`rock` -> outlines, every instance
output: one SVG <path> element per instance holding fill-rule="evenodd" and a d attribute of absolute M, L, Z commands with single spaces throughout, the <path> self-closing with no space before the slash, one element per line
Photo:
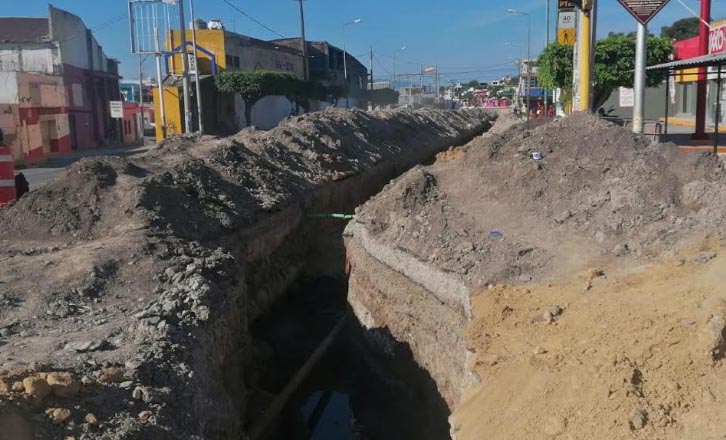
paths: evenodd
<path fill-rule="evenodd" d="M 132 387 L 133 386 L 133 382 L 131 381 L 124 381 L 119 384 L 120 388 L 127 389 Z"/>
<path fill-rule="evenodd" d="M 534 348 L 532 352 L 535 355 L 539 355 L 547 353 L 547 350 L 540 346 L 538 346 Z"/>
<path fill-rule="evenodd" d="M 5 338 L 9 337 L 12 333 L 11 333 L 10 329 L 6 328 L 2 328 L 1 330 L 0 328 L 0 337 L 4 337 Z"/>
<path fill-rule="evenodd" d="M 138 416 L 139 420 L 143 422 L 147 422 L 150 418 L 152 415 L 151 411 L 146 410 L 139 413 Z"/>
<path fill-rule="evenodd" d="M 45 413 L 49 418 L 53 424 L 59 424 L 63 423 L 69 419 L 71 415 L 70 409 L 62 408 L 50 408 L 45 411 Z"/>
<path fill-rule="evenodd" d="M 70 373 L 64 372 L 53 372 L 48 374 L 46 381 L 51 387 L 54 395 L 60 398 L 72 398 L 76 396 L 80 390 L 80 384 Z"/>
<path fill-rule="evenodd" d="M 98 421 L 97 417 L 93 414 L 92 413 L 88 413 L 84 418 L 84 421 L 90 425 L 95 426 L 97 426 L 99 422 Z"/>
<path fill-rule="evenodd" d="M 17 381 L 13 383 L 11 389 L 14 392 L 22 392 L 26 389 L 25 388 L 22 381 Z"/>
<path fill-rule="evenodd" d="M 632 430 L 639 430 L 645 427 L 647 420 L 647 415 L 644 410 L 637 409 L 633 411 L 633 412 L 629 420 L 629 425 Z"/>
<path fill-rule="evenodd" d="M 94 382 L 92 378 L 89 377 L 84 375 L 81 379 L 81 383 L 85 385 L 88 385 L 93 383 Z"/>
<path fill-rule="evenodd" d="M 50 386 L 45 379 L 37 376 L 32 376 L 23 379 L 23 386 L 26 394 L 30 396 L 37 402 L 41 401 L 50 394 L 52 390 Z"/>
<path fill-rule="evenodd" d="M 97 341 L 83 341 L 66 344 L 65 348 L 66 350 L 79 352 L 81 353 L 97 351 L 104 349 L 108 345 L 108 341 L 104 340 Z"/>
<path fill-rule="evenodd" d="M 474 251 L 475 248 L 473 243 L 468 241 L 463 242 L 458 245 L 458 250 L 462 252 L 470 252 Z"/>
<path fill-rule="evenodd" d="M 113 383 L 120 383 L 124 381 L 124 370 L 119 367 L 110 367 L 102 369 L 99 375 L 99 382 L 108 384 Z"/>
<path fill-rule="evenodd" d="M 546 310 L 540 314 L 532 318 L 531 321 L 532 323 L 539 322 L 543 322 L 548 324 L 554 322 L 556 317 L 560 316 L 563 312 L 564 309 L 558 305 L 552 305 Z"/>
<path fill-rule="evenodd" d="M 726 321 L 722 315 L 714 315 L 708 320 L 706 324 L 701 330 L 699 337 L 699 344 L 707 356 L 708 356 L 713 360 L 717 360 L 726 356 L 726 342 L 724 339 L 724 335 L 726 331 Z"/>
<path fill-rule="evenodd" d="M 136 387 L 132 392 L 132 398 L 136 400 L 142 400 L 144 395 L 143 388 L 141 387 Z"/>
<path fill-rule="evenodd" d="M 710 251 L 708 252 L 702 252 L 690 259 L 694 263 L 702 264 L 707 262 L 715 258 L 716 258 L 717 254 L 718 253 Z"/>

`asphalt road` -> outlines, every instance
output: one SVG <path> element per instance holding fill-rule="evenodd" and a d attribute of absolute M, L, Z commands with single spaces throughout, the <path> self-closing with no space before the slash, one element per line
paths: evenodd
<path fill-rule="evenodd" d="M 61 172 L 64 168 L 81 159 L 86 157 L 109 156 L 131 156 L 145 152 L 155 145 L 148 142 L 145 146 L 121 147 L 102 149 L 87 150 L 80 152 L 76 152 L 66 155 L 54 157 L 49 159 L 40 167 L 34 167 L 16 170 L 24 174 L 29 183 L 31 191 L 39 188 L 45 185 Z"/>

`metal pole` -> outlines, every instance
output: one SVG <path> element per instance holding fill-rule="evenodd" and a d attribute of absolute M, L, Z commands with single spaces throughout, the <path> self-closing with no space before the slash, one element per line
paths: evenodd
<path fill-rule="evenodd" d="M 670 87 L 670 83 L 672 72 L 673 71 L 669 70 L 666 82 L 665 93 L 665 108 L 664 135 L 663 142 L 667 142 L 668 132 L 669 105 L 670 105 L 669 99 L 670 97 L 669 92 Z"/>
<path fill-rule="evenodd" d="M 344 60 L 343 58 L 344 64 L 344 89 L 347 89 L 348 85 L 347 61 L 347 55 L 346 44 L 344 40 Z M 349 91 L 346 91 L 346 108 L 349 108 Z"/>
<path fill-rule="evenodd" d="M 142 84 L 143 78 L 143 67 L 142 69 L 143 62 L 142 57 L 143 56 L 139 55 L 139 105 L 140 113 L 139 130 L 142 147 L 145 143 L 144 134 L 144 118 L 143 95 L 143 88 Z"/>
<path fill-rule="evenodd" d="M 300 19 L 301 27 L 301 39 L 303 62 L 304 71 L 303 74 L 304 80 L 309 80 L 309 69 L 307 48 L 305 32 L 305 24 L 304 15 L 303 0 L 299 0 Z"/>
<path fill-rule="evenodd" d="M 634 94 L 633 121 L 632 132 L 638 134 L 643 133 L 644 123 L 644 103 L 645 97 L 646 75 L 647 39 L 647 30 L 646 26 L 638 22 L 636 41 L 635 79 L 634 84 Z"/>
<path fill-rule="evenodd" d="M 162 74 L 161 53 L 159 37 L 158 27 L 154 28 L 155 41 L 156 59 L 157 79 L 157 83 L 159 96 L 160 112 L 159 116 L 161 125 L 162 135 L 162 139 L 167 138 L 167 128 L 165 110 L 165 103 L 163 83 Z"/>
<path fill-rule="evenodd" d="M 698 140 L 709 139 L 705 132 L 707 99 L 707 67 L 699 67 L 698 72 L 696 114 L 696 121 L 695 132 L 692 138 Z M 709 39 L 710 31 L 706 23 L 710 22 L 711 0 L 701 0 L 701 6 L 700 15 L 701 21 L 699 25 L 699 56 L 707 55 L 709 51 Z"/>
<path fill-rule="evenodd" d="M 193 131 L 192 128 L 191 105 L 189 97 L 189 90 L 190 86 L 189 81 L 189 61 L 187 56 L 186 47 L 187 40 L 186 37 L 186 25 L 184 15 L 184 2 L 178 0 L 180 31 L 180 54 L 182 58 L 182 72 L 183 98 L 184 111 L 185 133 L 189 134 Z"/>
<path fill-rule="evenodd" d="M 583 111 L 589 111 L 591 106 L 591 41 L 592 41 L 590 12 L 586 11 L 581 11 L 581 18 L 578 38 L 579 52 L 579 91 L 580 105 L 578 110 Z"/>
<path fill-rule="evenodd" d="M 589 99 L 592 107 L 594 99 L 594 90 L 595 72 L 594 68 L 596 60 L 595 56 L 596 52 L 597 30 L 597 20 L 598 4 L 597 0 L 591 0 L 591 10 L 589 11 L 590 17 L 590 62 L 589 66 L 590 84 L 590 95 Z M 598 109 L 593 109 L 591 110 L 595 111 Z"/>
<path fill-rule="evenodd" d="M 394 51 L 393 58 L 393 89 L 396 90 L 396 54 Z"/>
<path fill-rule="evenodd" d="M 544 47 L 546 48 L 550 42 L 550 0 L 545 0 L 546 4 L 546 22 L 545 43 Z M 549 106 L 547 89 L 543 88 L 544 102 L 544 115 L 542 116 L 548 117 L 548 108 Z"/>
<path fill-rule="evenodd" d="M 200 134 L 204 132 L 203 123 L 202 97 L 201 92 L 200 76 L 198 54 L 197 50 L 196 27 L 194 9 L 194 0 L 190 0 L 190 11 L 192 26 L 192 39 L 195 62 L 195 69 L 196 97 L 198 117 L 198 129 Z"/>
<path fill-rule="evenodd" d="M 527 119 L 530 120 L 531 91 L 531 72 L 532 68 L 531 63 L 531 16 L 527 13 L 528 23 L 528 27 L 527 50 Z"/>
<path fill-rule="evenodd" d="M 714 153 L 718 155 L 719 131 L 719 125 L 721 117 L 721 77 L 722 67 L 719 63 L 718 69 L 717 84 L 716 109 L 715 119 L 714 146 Z"/>

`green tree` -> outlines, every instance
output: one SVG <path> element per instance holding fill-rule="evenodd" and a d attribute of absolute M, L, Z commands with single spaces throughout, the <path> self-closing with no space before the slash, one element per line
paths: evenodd
<path fill-rule="evenodd" d="M 479 81 L 477 80 L 472 80 L 467 83 L 467 85 L 468 87 L 478 89 L 481 85 Z"/>
<path fill-rule="evenodd" d="M 613 35 L 597 41 L 595 49 L 594 95 L 592 103 L 592 110 L 599 108 L 617 87 L 633 87 L 635 62 L 635 38 L 623 35 Z M 540 81 L 543 87 L 550 88 L 562 88 L 565 92 L 564 96 L 570 96 L 569 92 L 572 87 L 573 66 L 572 61 L 572 49 L 555 43 L 548 46 L 538 59 Z M 648 44 L 647 65 L 653 65 L 667 62 L 672 51 L 672 43 L 670 39 L 658 37 L 648 37 Z M 656 86 L 665 80 L 667 74 L 663 71 L 648 71 L 646 78 L 646 83 L 648 87 Z"/>
<path fill-rule="evenodd" d="M 252 109 L 255 103 L 265 96 L 278 95 L 294 98 L 299 92 L 297 91 L 300 86 L 300 81 L 292 74 L 261 70 L 254 71 L 222 72 L 215 76 L 215 84 L 218 90 L 222 92 L 233 93 L 239 93 L 245 103 L 245 117 L 248 125 L 250 124 Z"/>
<path fill-rule="evenodd" d="M 670 26 L 663 26 L 661 29 L 661 36 L 673 40 L 681 40 L 691 38 L 699 35 L 700 20 L 695 17 L 679 19 Z"/>

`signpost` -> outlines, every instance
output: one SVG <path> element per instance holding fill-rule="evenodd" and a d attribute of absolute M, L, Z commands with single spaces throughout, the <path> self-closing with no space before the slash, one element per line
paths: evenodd
<path fill-rule="evenodd" d="M 634 16 L 638 22 L 645 26 L 670 0 L 618 0 L 620 4 Z"/>
<path fill-rule="evenodd" d="M 636 50 L 633 110 L 633 116 L 632 131 L 635 133 L 643 133 L 644 125 L 644 108 L 646 81 L 647 37 L 647 24 L 670 0 L 618 0 L 623 7 L 638 21 L 636 41 Z"/>
<path fill-rule="evenodd" d="M 110 107 L 110 112 L 111 118 L 115 118 L 119 119 L 123 118 L 123 105 L 122 101 L 109 101 Z"/>

